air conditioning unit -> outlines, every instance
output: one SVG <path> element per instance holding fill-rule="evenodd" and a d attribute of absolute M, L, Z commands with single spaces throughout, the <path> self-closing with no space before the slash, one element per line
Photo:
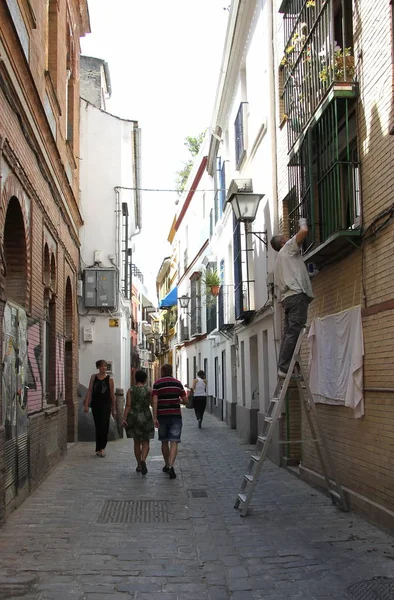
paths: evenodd
<path fill-rule="evenodd" d="M 145 336 L 148 336 L 152 334 L 152 325 L 150 324 L 146 321 L 142 321 L 141 323 L 142 331 Z"/>

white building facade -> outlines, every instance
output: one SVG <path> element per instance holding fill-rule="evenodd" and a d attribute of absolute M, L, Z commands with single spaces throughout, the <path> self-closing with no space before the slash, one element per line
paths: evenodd
<path fill-rule="evenodd" d="M 211 128 L 187 184 L 187 189 L 197 189 L 190 203 L 185 196 L 177 217 L 178 227 L 174 243 L 178 245 L 178 299 L 184 295 L 191 297 L 187 312 L 179 307 L 178 344 L 174 361 L 182 383 L 190 383 L 199 367 L 206 371 L 208 382 L 208 410 L 237 430 L 245 441 L 254 442 L 262 424 L 265 412 L 276 383 L 276 338 L 280 337 L 280 328 L 276 314 L 273 284 L 274 253 L 267 245 L 277 227 L 276 196 L 275 100 L 272 61 L 272 3 L 264 0 L 233 0 L 230 10 L 229 20 Z M 227 196 L 232 181 L 241 183 L 246 180 L 255 192 L 263 196 L 254 222 L 248 226 L 237 222 Z M 218 299 L 204 304 L 204 289 L 201 285 L 206 267 L 217 270 L 222 282 Z M 199 295 L 202 305 L 199 331 L 193 331 L 198 314 Z M 195 179 L 205 159 L 205 174 Z M 182 322 L 187 317 L 189 330 Z"/>
<path fill-rule="evenodd" d="M 130 384 L 130 370 L 131 288 L 132 276 L 131 251 L 132 237 L 141 230 L 140 181 L 140 130 L 137 122 L 121 119 L 106 112 L 99 107 L 82 98 L 81 105 L 81 201 L 84 223 L 81 233 L 81 278 L 79 303 L 80 321 L 80 383 L 87 387 L 91 373 L 95 371 L 95 362 L 99 359 L 105 359 L 108 363 L 117 388 L 127 390 Z"/>

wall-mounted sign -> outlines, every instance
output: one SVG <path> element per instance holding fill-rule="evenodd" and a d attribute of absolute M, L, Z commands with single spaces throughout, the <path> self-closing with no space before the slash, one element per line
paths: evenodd
<path fill-rule="evenodd" d="M 119 319 L 117 318 L 110 318 L 109 321 L 109 327 L 119 327 Z"/>

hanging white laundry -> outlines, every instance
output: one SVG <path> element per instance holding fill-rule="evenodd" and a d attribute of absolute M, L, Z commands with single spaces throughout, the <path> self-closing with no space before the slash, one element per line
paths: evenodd
<path fill-rule="evenodd" d="M 321 318 L 314 319 L 311 324 L 308 337 L 310 345 L 309 374 L 309 382 L 315 401 L 330 404 L 343 405 L 353 408 L 355 418 L 360 418 L 364 413 L 363 380 L 363 363 L 364 349 L 361 310 L 361 305 L 347 310 Z"/>

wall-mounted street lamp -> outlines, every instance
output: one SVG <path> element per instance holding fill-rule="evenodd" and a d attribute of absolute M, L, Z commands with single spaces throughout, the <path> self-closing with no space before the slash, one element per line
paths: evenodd
<path fill-rule="evenodd" d="M 187 309 L 189 305 L 191 298 L 186 295 L 185 295 L 178 297 L 178 300 L 182 309 Z"/>
<path fill-rule="evenodd" d="M 238 179 L 232 181 L 229 188 L 226 201 L 232 206 L 236 220 L 245 224 L 245 233 L 251 234 L 255 235 L 267 248 L 267 231 L 259 232 L 252 231 L 250 228 L 250 224 L 255 220 L 259 204 L 264 195 L 253 193 L 252 179 Z M 266 236 L 263 238 L 259 236 Z"/>

